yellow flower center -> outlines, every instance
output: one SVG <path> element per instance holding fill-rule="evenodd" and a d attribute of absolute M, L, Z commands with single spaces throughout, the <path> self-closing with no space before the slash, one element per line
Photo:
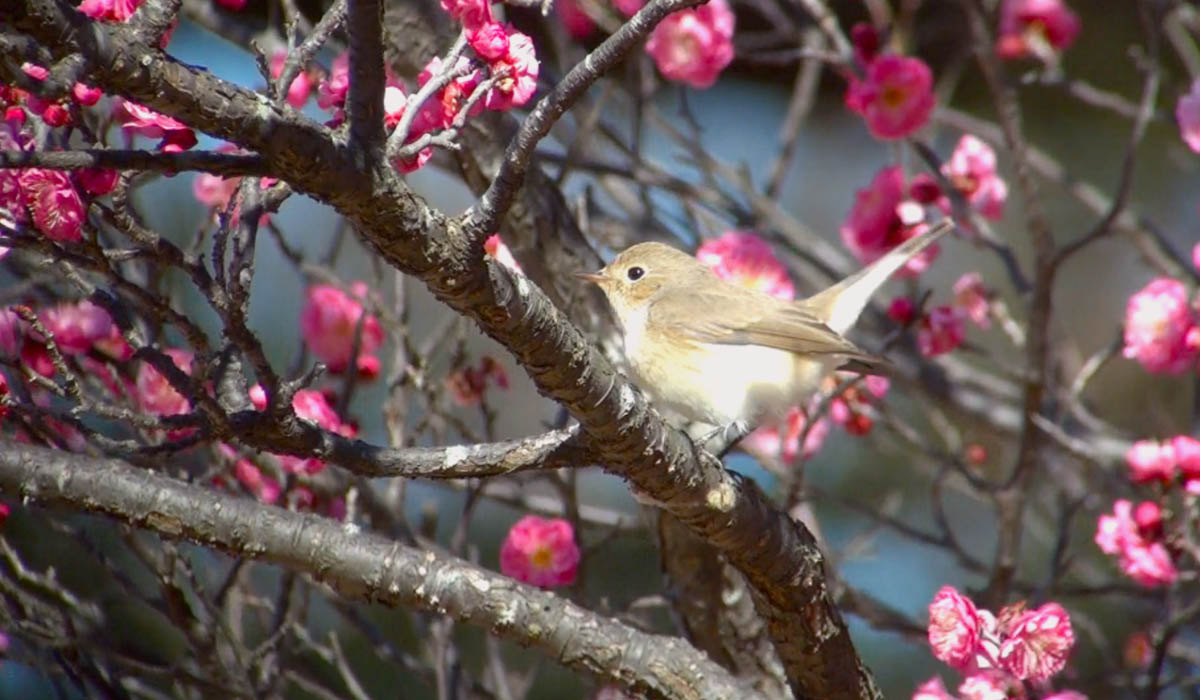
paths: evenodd
<path fill-rule="evenodd" d="M 553 554 L 548 547 L 539 547 L 530 554 L 530 560 L 533 565 L 540 569 L 547 569 L 551 566 L 553 558 Z"/>

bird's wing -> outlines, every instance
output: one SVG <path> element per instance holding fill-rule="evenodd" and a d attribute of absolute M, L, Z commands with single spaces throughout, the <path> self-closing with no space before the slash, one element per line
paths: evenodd
<path fill-rule="evenodd" d="M 755 291 L 730 285 L 719 292 L 693 292 L 665 294 L 654 301 L 650 308 L 650 324 L 698 342 L 739 345 L 760 345 L 801 354 L 834 355 L 872 365 L 878 363 L 879 359 L 863 351 L 830 328 L 801 304 L 774 299 Z"/>

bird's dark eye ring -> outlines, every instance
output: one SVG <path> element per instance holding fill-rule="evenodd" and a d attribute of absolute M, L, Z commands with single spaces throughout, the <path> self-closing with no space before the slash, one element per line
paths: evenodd
<path fill-rule="evenodd" d="M 630 267 L 627 271 L 627 277 L 632 281 L 636 281 L 644 276 L 645 272 L 643 268 L 639 266 Z"/>

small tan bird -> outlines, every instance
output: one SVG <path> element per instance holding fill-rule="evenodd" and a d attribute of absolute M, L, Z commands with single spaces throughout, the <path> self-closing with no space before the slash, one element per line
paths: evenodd
<path fill-rule="evenodd" d="M 736 441 L 765 419 L 778 417 L 813 393 L 826 374 L 848 363 L 860 371 L 879 366 L 882 361 L 860 349 L 843 336 L 856 322 L 872 295 L 905 263 L 954 227 L 946 220 L 923 235 L 908 240 L 858 272 L 810 298 L 788 302 L 721 279 L 692 256 L 662 243 L 641 243 L 628 248 L 598 273 L 581 273 L 577 276 L 600 285 L 622 324 L 625 352 L 636 382 L 659 406 L 672 409 L 686 418 L 715 426 Z"/>

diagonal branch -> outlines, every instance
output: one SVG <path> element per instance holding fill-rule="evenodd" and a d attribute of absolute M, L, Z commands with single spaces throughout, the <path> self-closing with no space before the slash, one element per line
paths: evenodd
<path fill-rule="evenodd" d="M 689 699 L 720 697 L 761 698 L 756 692 L 739 684 L 729 673 L 681 640 L 644 633 L 580 607 L 560 597 L 475 566 L 456 557 L 412 547 L 346 527 L 332 519 L 288 511 L 240 497 L 208 490 L 137 468 L 126 463 L 4 441 L 0 443 L 0 489 L 11 496 L 98 513 L 154 531 L 166 537 L 192 541 L 235 556 L 268 561 L 310 575 L 348 598 L 409 606 L 479 626 L 512 641 L 537 648 L 567 666 L 655 697 Z"/>

